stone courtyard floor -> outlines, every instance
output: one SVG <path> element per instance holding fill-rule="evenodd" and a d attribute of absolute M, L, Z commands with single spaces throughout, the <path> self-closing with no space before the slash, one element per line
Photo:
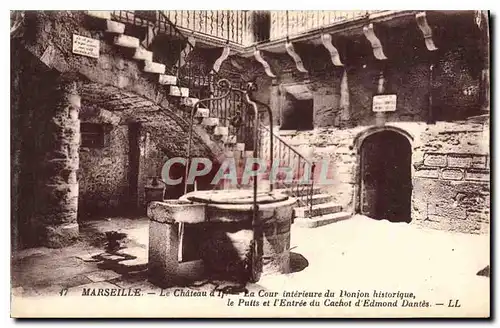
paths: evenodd
<path fill-rule="evenodd" d="M 477 275 L 479 271 L 489 265 L 489 235 L 472 235 L 425 229 L 412 225 L 373 220 L 358 214 L 351 219 L 312 229 L 292 227 L 291 254 L 292 273 L 285 275 L 265 276 L 256 284 L 248 284 L 247 290 L 290 290 L 305 291 L 344 290 L 350 292 L 397 291 L 414 293 L 418 299 L 427 299 L 435 303 L 447 303 L 451 300 L 460 300 L 460 304 L 489 304 L 489 278 Z M 12 256 L 12 293 L 18 296 L 34 296 L 57 295 L 66 288 L 69 295 L 79 295 L 84 287 L 107 288 L 140 288 L 146 292 L 160 289 L 146 280 L 148 233 L 148 218 L 109 218 L 98 221 L 90 221 L 81 228 L 82 240 L 73 246 L 62 249 L 39 248 L 23 250 Z M 127 234 L 122 241 L 124 248 L 113 254 L 106 253 L 106 233 L 110 231 Z M 212 290 L 219 286 L 217 282 L 204 282 L 188 288 L 196 290 Z"/>

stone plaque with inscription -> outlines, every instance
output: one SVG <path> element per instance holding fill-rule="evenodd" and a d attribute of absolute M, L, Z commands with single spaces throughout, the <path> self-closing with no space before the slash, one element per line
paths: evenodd
<path fill-rule="evenodd" d="M 446 156 L 447 155 L 441 154 L 425 154 L 424 159 L 424 164 L 430 166 L 444 167 L 447 165 Z"/>
<path fill-rule="evenodd" d="M 416 177 L 429 178 L 438 178 L 439 174 L 439 173 L 438 169 L 421 169 L 415 172 Z"/>
<path fill-rule="evenodd" d="M 464 175 L 463 171 L 454 169 L 447 169 L 443 170 L 441 175 L 443 179 L 450 180 L 460 180 L 462 179 Z"/>
<path fill-rule="evenodd" d="M 466 175 L 466 180 L 479 181 L 489 181 L 490 178 L 489 173 L 487 170 L 467 170 Z"/>
<path fill-rule="evenodd" d="M 73 33 L 73 46 L 72 51 L 73 53 L 94 58 L 99 58 L 100 41 L 98 40 L 74 34 Z"/>
<path fill-rule="evenodd" d="M 448 165 L 449 167 L 466 168 L 471 166 L 472 162 L 472 158 L 470 157 L 465 156 L 449 155 L 448 158 Z"/>

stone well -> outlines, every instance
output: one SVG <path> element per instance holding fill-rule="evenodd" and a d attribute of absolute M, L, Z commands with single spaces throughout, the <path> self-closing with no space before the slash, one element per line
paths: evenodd
<path fill-rule="evenodd" d="M 290 230 L 293 212 L 296 200 L 284 194 L 273 192 L 262 192 L 257 194 L 257 215 L 254 221 L 253 200 L 253 191 L 227 190 L 217 191 L 198 191 L 186 194 L 178 200 L 149 203 L 148 212 L 150 223 L 149 258 L 149 281 L 161 286 L 181 285 L 199 279 L 214 278 L 240 282 L 257 281 L 262 274 L 289 273 Z"/>

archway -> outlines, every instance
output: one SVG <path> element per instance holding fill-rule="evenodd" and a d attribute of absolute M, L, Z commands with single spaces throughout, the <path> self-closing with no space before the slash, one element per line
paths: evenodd
<path fill-rule="evenodd" d="M 362 142 L 360 148 L 360 174 L 359 207 L 360 213 L 379 220 L 386 219 L 392 222 L 411 222 L 411 195 L 412 191 L 411 174 L 411 146 L 406 136 L 392 130 L 383 130 L 367 136 Z"/>

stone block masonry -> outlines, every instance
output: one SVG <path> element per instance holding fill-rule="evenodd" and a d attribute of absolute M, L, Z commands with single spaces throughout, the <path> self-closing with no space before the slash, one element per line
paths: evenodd
<path fill-rule="evenodd" d="M 439 229 L 470 233 L 483 233 L 487 231 L 489 222 L 489 167 L 488 142 L 483 140 L 484 128 L 475 124 L 466 122 L 444 123 L 440 122 L 433 126 L 420 123 L 402 123 L 390 123 L 402 131 L 406 131 L 415 138 L 412 143 L 412 185 L 411 224 Z M 346 210 L 355 212 L 360 182 L 359 170 L 360 156 L 358 152 L 356 141 L 369 127 L 358 126 L 353 128 L 319 128 L 309 131 L 298 131 L 292 135 L 282 136 L 289 144 L 309 158 L 317 162 L 327 159 L 332 170 L 333 185 L 321 186 L 323 192 L 327 193 Z"/>
<path fill-rule="evenodd" d="M 414 170 L 412 205 L 412 216 L 416 224 L 428 227 L 453 231 L 472 233 L 483 233 L 488 231 L 490 219 L 489 205 L 490 201 L 490 190 L 489 186 L 490 176 L 488 164 L 488 141 L 485 137 L 486 127 L 473 123 L 461 122 L 453 123 L 439 123 L 428 129 L 421 137 L 414 156 L 415 163 Z M 420 158 L 424 159 L 418 162 Z"/>
<path fill-rule="evenodd" d="M 423 165 L 417 165 L 415 169 L 415 176 L 421 178 L 438 178 L 446 180 L 467 181 L 489 181 L 489 169 L 486 169 L 487 155 L 477 154 L 468 154 L 464 153 L 460 154 L 454 153 L 449 154 L 445 153 L 425 153 L 424 158 Z"/>

